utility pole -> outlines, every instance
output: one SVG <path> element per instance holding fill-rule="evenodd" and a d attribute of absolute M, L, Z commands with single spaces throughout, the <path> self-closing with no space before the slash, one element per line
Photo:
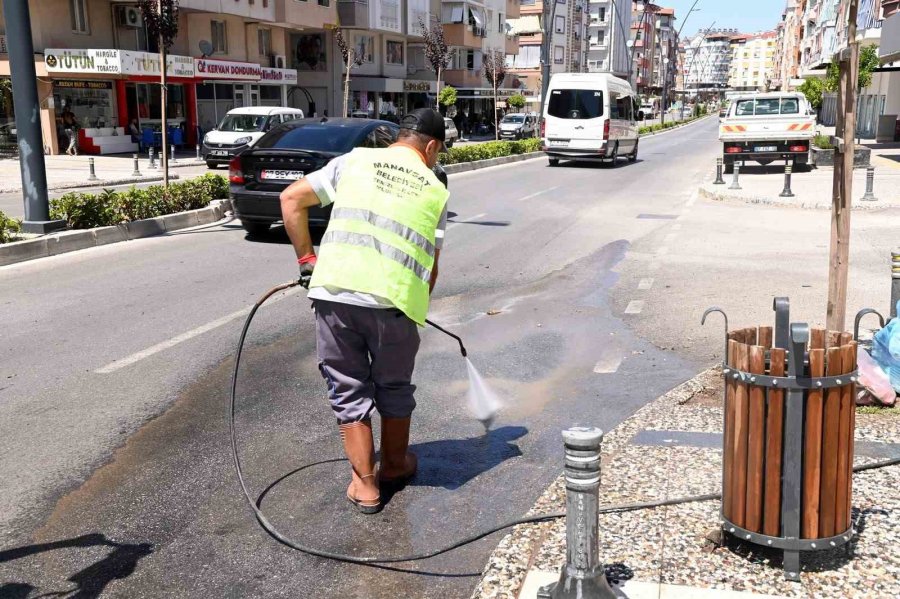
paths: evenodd
<path fill-rule="evenodd" d="M 859 46 L 856 40 L 858 5 L 858 0 L 850 0 L 849 10 L 848 46 L 838 54 L 840 72 L 836 127 L 837 153 L 839 157 L 834 164 L 828 291 L 826 325 L 829 330 L 844 331 L 845 319 L 847 294 L 852 182 L 855 147 L 854 143 L 856 119 L 855 113 L 858 75 Z"/>
<path fill-rule="evenodd" d="M 164 189 L 168 189 L 169 180 L 168 163 L 168 149 L 167 112 L 167 74 L 166 51 L 166 44 L 163 29 L 161 26 L 158 36 L 160 59 L 161 120 L 161 164 L 163 172 L 163 179 Z M 163 0 L 158 0 L 158 11 L 161 20 L 164 13 Z"/>
<path fill-rule="evenodd" d="M 541 50 L 541 103 L 546 105 L 551 69 L 551 44 L 554 31 L 553 23 L 555 19 L 556 7 L 558 0 L 543 0 L 542 7 L 543 26 Z M 543 119 L 543 105 L 539 113 L 542 121 Z"/>
<path fill-rule="evenodd" d="M 667 56 L 664 66 L 664 87 L 661 111 L 661 124 L 665 124 L 665 117 L 668 100 L 668 79 L 669 69 L 668 65 L 670 61 L 677 62 L 678 47 L 681 37 L 681 33 L 691 14 L 697 10 L 696 6 L 699 0 L 695 0 L 686 14 L 682 23 L 676 33 L 673 41 L 675 49 L 675 57 Z M 682 101 L 682 122 L 683 120 L 683 113 L 684 95 Z"/>
<path fill-rule="evenodd" d="M 49 204 L 37 83 L 34 61 L 34 51 L 28 0 L 6 0 L 2 5 L 8 39 L 8 50 L 15 108 L 15 115 L 25 217 L 22 228 L 25 233 L 45 234 L 65 227 L 65 221 L 51 221 L 49 215 Z"/>

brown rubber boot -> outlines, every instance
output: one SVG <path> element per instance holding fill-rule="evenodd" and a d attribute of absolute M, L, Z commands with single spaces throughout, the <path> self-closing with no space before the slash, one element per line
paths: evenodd
<path fill-rule="evenodd" d="M 417 468 L 417 458 L 415 454 L 408 451 L 409 437 L 411 418 L 393 418 L 381 417 L 381 459 L 380 482 L 401 487 L 415 475 Z"/>
<path fill-rule="evenodd" d="M 347 490 L 347 499 L 356 506 L 359 511 L 365 514 L 375 514 L 382 508 L 376 474 L 374 444 L 370 420 L 357 422 L 340 425 L 340 432 L 346 453 L 352 469 L 352 478 Z"/>

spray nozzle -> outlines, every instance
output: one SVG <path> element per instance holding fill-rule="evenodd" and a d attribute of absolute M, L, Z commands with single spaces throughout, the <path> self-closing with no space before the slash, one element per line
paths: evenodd
<path fill-rule="evenodd" d="M 425 322 L 429 325 L 438 330 L 451 337 L 457 341 L 459 345 L 461 353 L 464 358 L 467 357 L 467 351 L 463 344 L 462 339 L 458 336 L 448 331 L 431 321 L 426 319 Z"/>

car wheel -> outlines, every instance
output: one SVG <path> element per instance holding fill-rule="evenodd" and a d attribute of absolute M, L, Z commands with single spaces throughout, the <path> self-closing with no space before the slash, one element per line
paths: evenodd
<path fill-rule="evenodd" d="M 636 162 L 638 157 L 638 144 L 636 141 L 635 146 L 635 147 L 632 153 L 628 155 L 628 160 L 631 164 L 632 163 Z"/>
<path fill-rule="evenodd" d="M 734 170 L 734 164 L 732 163 L 725 163 L 724 166 L 724 174 L 733 174 Z"/>
<path fill-rule="evenodd" d="M 451 148 L 452 148 L 453 145 L 455 140 L 449 140 L 451 141 L 446 141 L 445 144 L 448 149 Z"/>
<path fill-rule="evenodd" d="M 265 234 L 270 229 L 270 223 L 242 220 L 241 222 L 242 226 L 249 236 L 259 236 Z"/>
<path fill-rule="evenodd" d="M 213 170 L 217 169 L 218 166 L 217 163 L 216 163 L 208 161 L 206 163 L 207 168 Z"/>
<path fill-rule="evenodd" d="M 549 166 L 552 167 L 558 167 L 560 163 L 560 160 L 556 158 L 550 158 L 549 161 Z"/>

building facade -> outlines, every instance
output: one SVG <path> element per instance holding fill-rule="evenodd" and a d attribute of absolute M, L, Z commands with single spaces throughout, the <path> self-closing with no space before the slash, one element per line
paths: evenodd
<path fill-rule="evenodd" d="M 688 93 L 709 92 L 720 90 L 728 87 L 731 68 L 732 50 L 731 39 L 739 34 L 735 29 L 704 30 L 692 38 L 685 40 L 685 86 Z"/>
<path fill-rule="evenodd" d="M 675 91 L 678 53 L 678 42 L 675 27 L 675 9 L 661 7 L 654 4 L 634 1 L 631 30 L 632 74 L 632 82 L 639 94 L 647 96 L 661 97 L 665 91 Z"/>
<path fill-rule="evenodd" d="M 628 79 L 631 75 L 631 50 L 628 45 L 632 23 L 632 0 L 590 0 L 588 4 L 589 17 L 587 32 L 588 43 L 587 60 L 587 71 L 592 72 L 607 72 L 619 77 Z"/>
<path fill-rule="evenodd" d="M 776 31 L 771 31 L 752 34 L 739 35 L 732 38 L 732 53 L 729 80 L 729 88 L 740 91 L 768 91 L 772 85 L 770 79 L 774 70 L 774 66 L 776 43 Z"/>
<path fill-rule="evenodd" d="M 542 27 L 543 3 L 537 0 L 521 0 L 519 17 L 511 21 L 511 32 L 518 37 L 518 53 L 508 56 L 507 64 L 514 79 L 512 85 L 526 96 L 527 110 L 540 111 L 541 73 L 541 55 L 544 32 Z M 589 14 L 586 9 L 586 0 L 556 0 L 555 12 L 552 14 L 549 51 L 550 73 L 573 72 L 585 72 L 587 63 L 588 49 L 587 31 Z"/>

